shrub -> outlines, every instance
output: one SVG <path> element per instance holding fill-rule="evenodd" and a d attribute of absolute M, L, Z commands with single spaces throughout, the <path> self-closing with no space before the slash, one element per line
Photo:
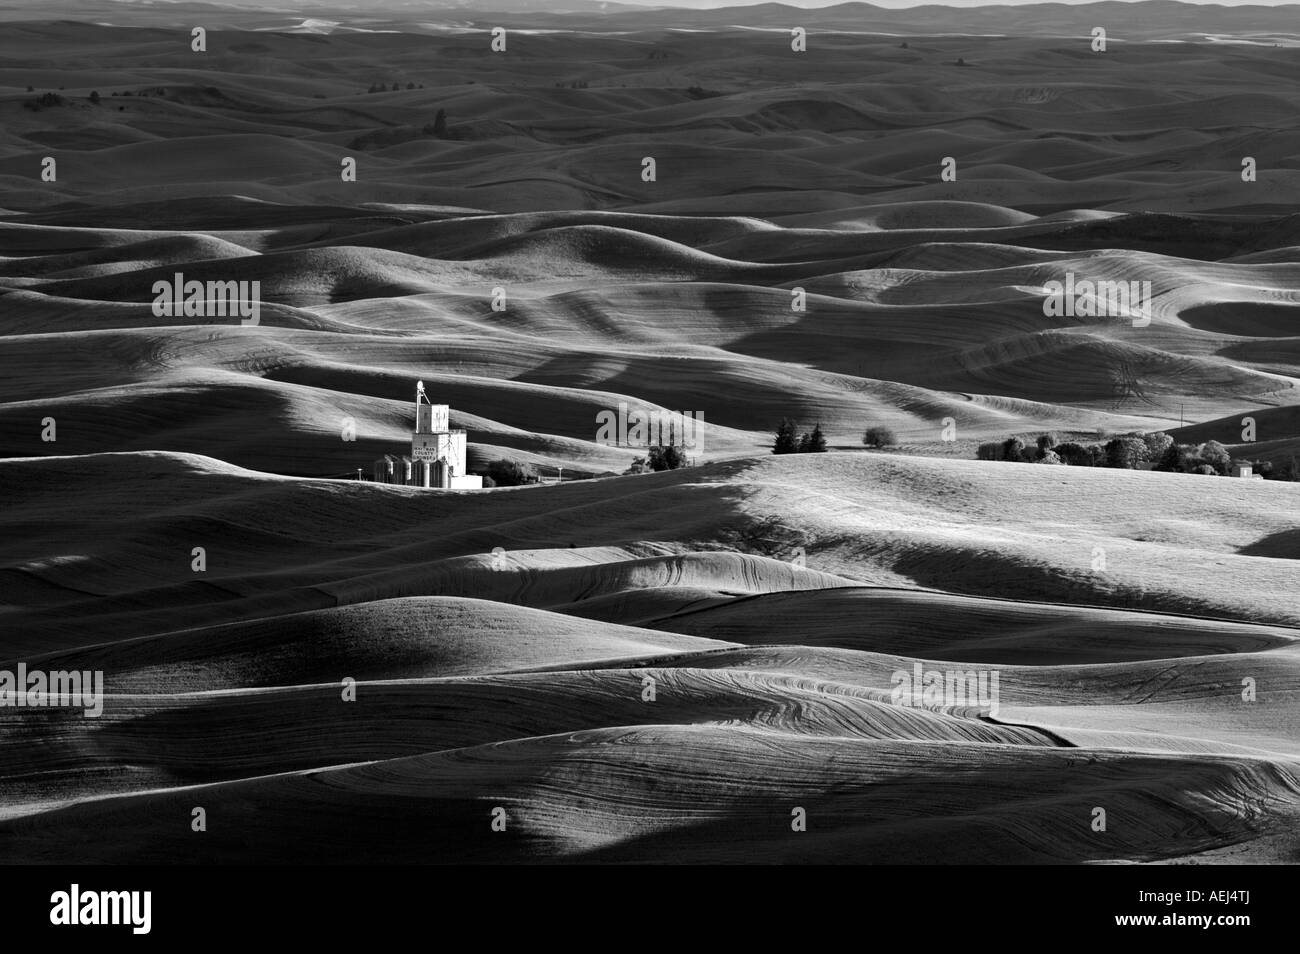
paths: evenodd
<path fill-rule="evenodd" d="M 1051 450 L 1046 450 L 1036 461 L 1036 463 L 1044 464 L 1057 465 L 1063 464 L 1062 460 L 1058 454 Z"/>
<path fill-rule="evenodd" d="M 999 461 L 1003 459 L 1002 454 L 1002 444 L 999 442 L 986 442 L 979 445 L 977 449 L 977 460 Z"/>
<path fill-rule="evenodd" d="M 1064 464 L 1074 466 L 1093 466 L 1093 458 L 1089 448 L 1074 442 L 1067 442 L 1056 445 L 1053 450 Z"/>
<path fill-rule="evenodd" d="M 515 486 L 537 482 L 537 474 L 533 465 L 509 460 L 498 460 L 492 462 L 487 469 L 487 476 L 491 478 L 496 486 Z"/>
<path fill-rule="evenodd" d="M 1003 459 L 1010 461 L 1022 461 L 1026 445 L 1020 437 L 1011 437 L 1004 441 L 1002 445 L 1003 453 Z"/>

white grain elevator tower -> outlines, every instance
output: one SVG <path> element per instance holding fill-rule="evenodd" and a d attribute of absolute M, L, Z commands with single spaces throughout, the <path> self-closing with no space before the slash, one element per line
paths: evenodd
<path fill-rule="evenodd" d="M 423 382 L 419 380 L 416 387 L 415 403 L 416 419 L 411 444 L 411 459 L 415 464 L 414 483 L 421 486 L 443 489 L 481 489 L 482 477 L 467 475 L 467 434 L 463 429 L 451 430 L 449 423 L 449 406 L 444 404 L 431 404 L 425 392 Z"/>

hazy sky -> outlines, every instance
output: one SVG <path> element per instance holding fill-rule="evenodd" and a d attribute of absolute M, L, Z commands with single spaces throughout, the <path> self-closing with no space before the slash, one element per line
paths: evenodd
<path fill-rule="evenodd" d="M 1093 2 L 1098 0 L 999 0 L 992 2 L 985 0 L 865 0 L 879 7 L 902 8 L 926 5 L 939 5 L 956 7 L 1005 6 L 1050 2 L 1075 5 Z M 687 7 L 695 9 L 710 9 L 720 7 L 749 5 L 768 2 L 773 0 L 617 0 L 621 3 L 649 6 L 664 6 Z M 1182 0 L 1182 2 L 1212 4 L 1230 7 L 1300 5 L 1300 0 L 1209 0 Z M 836 5 L 846 0 L 776 0 L 786 5 L 804 8 L 812 8 Z M 1137 4 L 1156 2 L 1160 0 L 1116 0 L 1122 2 Z"/>

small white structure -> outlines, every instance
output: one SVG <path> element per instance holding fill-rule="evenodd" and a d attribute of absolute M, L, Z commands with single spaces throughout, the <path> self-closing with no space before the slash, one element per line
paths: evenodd
<path fill-rule="evenodd" d="M 462 429 L 449 428 L 449 405 L 432 405 L 427 398 L 422 380 L 417 384 L 415 400 L 416 423 L 411 437 L 411 456 L 396 457 L 388 454 L 374 463 L 374 478 L 376 482 L 455 490 L 482 489 L 482 477 L 465 473 L 467 462 L 467 433 Z"/>
<path fill-rule="evenodd" d="M 1257 479 L 1262 480 L 1264 476 L 1253 473 L 1253 465 L 1247 464 L 1239 464 L 1234 466 L 1234 476 L 1238 478 L 1251 479 Z"/>

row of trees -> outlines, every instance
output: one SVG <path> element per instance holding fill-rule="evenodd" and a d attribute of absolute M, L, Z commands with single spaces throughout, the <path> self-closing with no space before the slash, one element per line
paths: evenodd
<path fill-rule="evenodd" d="M 1294 458 L 1281 468 L 1274 468 L 1270 461 L 1235 459 L 1223 444 L 1213 440 L 1198 444 L 1178 444 L 1165 432 L 1144 433 L 1117 436 L 1103 443 L 1061 442 L 1054 433 L 1041 434 L 1030 444 L 1017 435 L 1000 442 L 982 443 L 977 450 L 977 459 L 986 460 L 1136 469 L 1148 464 L 1156 471 L 1226 476 L 1235 465 L 1251 465 L 1254 471 L 1267 479 L 1300 480 L 1300 467 Z"/>
<path fill-rule="evenodd" d="M 531 463 L 502 459 L 489 463 L 482 475 L 485 487 L 507 487 L 538 483 L 540 478 L 535 466 Z M 633 463 L 624 473 L 629 475 L 678 469 L 689 465 L 685 445 L 654 445 L 648 448 L 646 456 L 636 458 Z"/>
<path fill-rule="evenodd" d="M 36 113 L 44 109 L 63 106 L 67 105 L 68 100 L 54 92 L 49 91 L 33 99 L 24 101 L 22 107 Z M 141 90 L 138 94 L 131 91 L 111 92 L 111 97 L 130 97 L 137 95 L 141 97 L 154 96 L 166 96 L 166 91 L 163 87 Z M 96 90 L 92 90 L 87 98 L 92 105 L 100 105 L 102 100 L 101 94 Z M 34 87 L 28 86 L 27 92 L 35 92 Z"/>
<path fill-rule="evenodd" d="M 793 421 L 784 417 L 778 425 L 772 451 L 773 454 L 803 453 L 814 452 L 827 452 L 827 444 L 819 423 L 815 426 L 812 432 L 799 434 Z"/>
<path fill-rule="evenodd" d="M 430 136 L 440 139 L 456 140 L 461 138 L 461 131 L 448 126 L 445 110 L 439 108 L 432 123 L 426 123 L 423 127 L 407 126 L 385 127 L 373 130 L 355 138 L 349 142 L 349 148 L 355 149 L 384 148 L 415 140 L 423 136 Z"/>
<path fill-rule="evenodd" d="M 386 92 L 390 90 L 382 83 L 377 84 L 372 84 L 366 93 L 370 93 Z M 424 84 L 416 84 L 412 82 L 407 82 L 405 89 L 410 90 L 418 88 L 424 88 Z M 391 91 L 399 91 L 402 87 L 396 82 L 391 85 Z"/>

